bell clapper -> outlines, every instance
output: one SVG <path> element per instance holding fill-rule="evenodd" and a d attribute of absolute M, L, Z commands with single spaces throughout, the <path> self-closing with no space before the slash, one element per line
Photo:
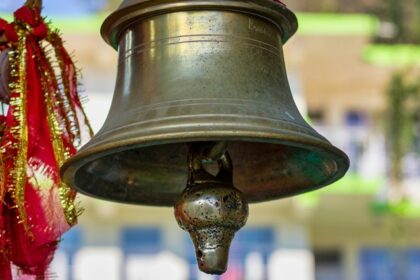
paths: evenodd
<path fill-rule="evenodd" d="M 242 193 L 233 186 L 232 165 L 230 157 L 226 150 L 226 142 L 209 143 L 208 142 L 190 144 L 190 149 L 188 162 L 189 172 L 189 179 L 186 188 L 175 205 L 175 213 L 176 219 L 181 228 L 189 232 L 195 246 L 197 260 L 200 270 L 209 274 L 223 274 L 227 269 L 230 244 L 236 232 L 246 224 L 248 213 L 248 205 Z M 219 169 L 216 175 L 212 175 L 206 168 L 206 164 L 217 163 Z"/>

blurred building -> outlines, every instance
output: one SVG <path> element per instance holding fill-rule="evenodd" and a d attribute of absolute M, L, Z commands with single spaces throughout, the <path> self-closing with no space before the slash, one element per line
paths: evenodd
<path fill-rule="evenodd" d="M 236 280 L 412 280 L 420 279 L 420 211 L 404 215 L 404 210 L 390 213 L 377 210 L 389 190 L 387 178 L 387 157 L 383 118 L 387 107 L 386 90 L 391 75 L 399 67 L 395 65 L 382 66 L 370 63 L 364 57 L 378 28 L 378 20 L 368 15 L 314 14 L 301 13 L 299 17 L 301 22 L 300 32 L 284 48 L 289 77 L 296 100 L 303 114 L 307 114 L 315 128 L 349 155 L 352 165 L 349 174 L 341 181 L 320 191 L 294 198 L 251 206 L 249 223 L 237 236 L 232 247 L 230 269 L 223 277 L 206 276 L 197 271 L 193 246 L 187 235 L 178 228 L 171 209 L 153 208 L 123 205 L 81 197 L 82 204 L 86 209 L 80 220 L 80 225 L 65 236 L 51 270 L 58 279 L 101 280 L 207 279 Z M 52 1 L 45 1 L 46 8 L 63 29 L 69 49 L 75 49 L 75 55 L 82 69 L 85 92 L 89 99 L 86 108 L 96 130 L 100 128 L 106 117 L 111 101 L 117 62 L 117 53 L 103 42 L 99 35 L 101 16 L 91 15 L 91 11 L 102 9 L 99 1 L 72 1 L 77 16 L 70 23 L 62 19 L 63 8 Z M 349 12 L 360 11 L 360 5 L 373 5 L 376 1 L 324 1 L 302 1 L 290 4 L 306 10 L 315 10 L 314 5 L 336 5 L 335 12 L 348 5 Z M 409 154 L 405 160 L 406 180 L 405 185 L 413 198 L 418 197 L 419 169 L 420 165 L 415 155 Z M 15 1 L 1 0 L 0 9 L 5 10 L 14 8 Z"/>
<path fill-rule="evenodd" d="M 45 14 L 49 15 L 53 15 L 63 17 L 68 17 L 86 15 L 102 10 L 107 4 L 107 0 L 67 0 L 66 3 L 65 8 L 63 8 L 63 3 L 59 1 L 49 0 L 44 0 L 43 5 Z M 21 6 L 25 1 L 7 0 L 2 0 L 0 3 L 0 11 L 5 12 L 12 12 Z"/>

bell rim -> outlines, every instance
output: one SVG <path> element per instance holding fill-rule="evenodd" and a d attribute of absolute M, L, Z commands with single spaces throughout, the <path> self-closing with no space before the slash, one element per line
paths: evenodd
<path fill-rule="evenodd" d="M 284 44 L 295 34 L 298 28 L 298 21 L 296 15 L 289 9 L 285 6 L 272 0 L 230 0 L 226 1 L 208 0 L 202 0 L 198 1 L 190 0 L 160 0 L 156 1 L 138 0 L 135 3 L 127 5 L 122 4 L 119 8 L 106 18 L 101 28 L 101 34 L 104 40 L 115 49 L 118 49 L 119 39 L 123 32 L 129 25 L 137 20 L 168 13 L 186 11 L 196 11 L 200 10 L 209 11 L 215 10 L 220 11 L 240 12 L 246 14 L 251 14 L 268 20 L 274 24 L 281 30 L 282 42 Z"/>
<path fill-rule="evenodd" d="M 256 198 L 252 199 L 247 198 L 248 203 L 258 203 L 276 200 L 299 195 L 305 193 L 317 190 L 327 186 L 343 178 L 347 172 L 350 166 L 350 161 L 348 157 L 344 152 L 327 141 L 319 140 L 307 135 L 291 135 L 286 133 L 283 135 L 267 133 L 255 133 L 251 136 L 248 130 L 246 135 L 237 131 L 228 135 L 226 131 L 220 131 L 219 138 L 214 130 L 211 138 L 200 135 L 195 132 L 191 133 L 176 133 L 161 135 L 155 135 L 148 137 L 140 137 L 120 142 L 116 144 L 109 143 L 79 151 L 76 155 L 72 157 L 64 163 L 60 170 L 61 177 L 65 183 L 78 192 L 87 196 L 102 199 L 113 202 L 135 205 L 151 206 L 172 207 L 172 204 L 144 203 L 127 202 L 114 199 L 101 197 L 85 191 L 75 184 L 76 173 L 85 165 L 106 156 L 129 150 L 167 144 L 177 144 L 190 142 L 211 141 L 216 141 L 220 140 L 278 144 L 309 150 L 314 149 L 324 154 L 325 159 L 330 157 L 337 166 L 336 172 L 320 183 L 305 189 L 298 191 L 263 199 Z"/>

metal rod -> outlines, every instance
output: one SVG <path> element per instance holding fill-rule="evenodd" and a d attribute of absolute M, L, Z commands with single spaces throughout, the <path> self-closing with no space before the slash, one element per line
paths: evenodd
<path fill-rule="evenodd" d="M 42 0 L 27 0 L 25 4 L 27 6 L 33 8 L 42 8 Z"/>

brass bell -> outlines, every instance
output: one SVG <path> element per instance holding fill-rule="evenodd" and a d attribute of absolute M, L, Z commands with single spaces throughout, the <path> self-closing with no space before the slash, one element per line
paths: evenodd
<path fill-rule="evenodd" d="M 226 270 L 229 244 L 236 230 L 245 224 L 248 213 L 247 203 L 259 202 L 287 197 L 318 189 L 342 178 L 349 167 L 349 160 L 343 152 L 333 146 L 305 122 L 293 101 L 286 74 L 282 46 L 297 31 L 297 20 L 294 14 L 280 3 L 270 0 L 125 0 L 116 12 L 107 18 L 102 28 L 102 35 L 109 44 L 119 51 L 119 60 L 117 82 L 111 110 L 103 127 L 96 136 L 62 167 L 63 180 L 82 193 L 98 198 L 125 203 L 159 206 L 176 206 L 175 214 L 181 227 L 189 231 L 195 243 L 200 269 L 208 273 L 221 274 Z"/>

